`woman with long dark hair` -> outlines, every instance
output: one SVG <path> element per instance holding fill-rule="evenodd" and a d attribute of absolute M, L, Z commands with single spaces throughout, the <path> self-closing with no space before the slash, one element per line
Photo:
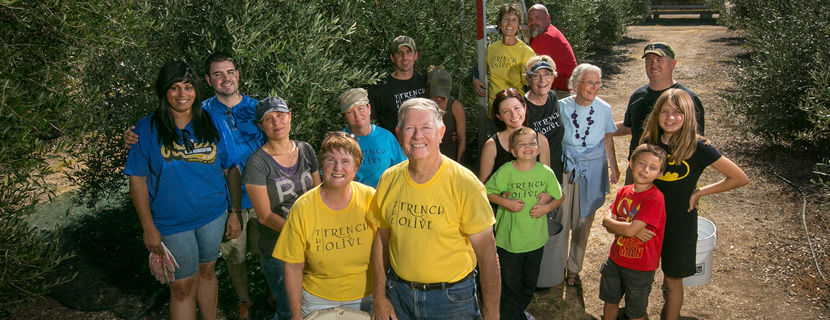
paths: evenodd
<path fill-rule="evenodd" d="M 185 61 L 171 61 L 162 67 L 155 84 L 159 105 L 155 112 L 139 120 L 134 131 L 140 136 L 149 138 L 140 140 L 129 150 L 125 172 L 129 177 L 130 194 L 142 225 L 144 243 L 150 254 L 169 260 L 175 259 L 179 266 L 172 279 L 162 278 L 163 282 L 170 281 L 170 319 L 195 319 L 197 306 L 203 319 L 215 319 L 218 289 L 214 268 L 223 234 L 234 239 L 239 233 L 238 226 L 225 226 L 230 201 L 234 212 L 240 212 L 240 175 L 237 157 L 230 132 L 223 121 L 217 121 L 201 108 L 199 97 L 199 76 Z"/>

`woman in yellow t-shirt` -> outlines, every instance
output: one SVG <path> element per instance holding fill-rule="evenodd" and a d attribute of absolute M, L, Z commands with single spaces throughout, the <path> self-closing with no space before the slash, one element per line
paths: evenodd
<path fill-rule="evenodd" d="M 285 285 L 293 319 L 301 319 L 316 310 L 338 307 L 344 307 L 372 313 L 371 298 L 372 282 L 370 261 L 375 229 L 367 223 L 366 216 L 369 204 L 375 192 L 373 188 L 353 181 L 357 170 L 362 160 L 362 153 L 354 135 L 344 132 L 332 132 L 324 139 L 318 156 L 322 174 L 322 184 L 303 195 L 294 204 L 272 255 L 285 262 Z"/>

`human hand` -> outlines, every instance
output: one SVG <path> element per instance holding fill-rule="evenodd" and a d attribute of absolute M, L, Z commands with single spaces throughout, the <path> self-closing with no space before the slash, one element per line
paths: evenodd
<path fill-rule="evenodd" d="M 157 229 L 154 227 L 150 230 L 144 230 L 143 235 L 143 239 L 145 246 L 151 254 L 152 253 L 161 256 L 164 254 L 164 249 L 161 243 L 161 236 Z"/>
<path fill-rule="evenodd" d="M 476 78 L 473 78 L 473 86 L 474 90 L 477 95 L 482 97 L 486 96 L 486 85 Z"/>
<path fill-rule="evenodd" d="M 524 205 L 523 201 L 518 199 L 506 199 L 507 201 L 506 205 L 504 205 L 505 209 L 506 209 L 511 212 L 518 212 L 522 210 Z"/>
<path fill-rule="evenodd" d="M 458 135 L 457 131 L 452 133 L 452 141 L 454 142 L 458 142 Z"/>
<path fill-rule="evenodd" d="M 691 212 L 694 209 L 699 209 L 698 201 L 702 196 L 699 188 L 696 188 L 693 192 L 690 198 L 689 203 L 689 207 L 687 211 L 687 212 Z"/>
<path fill-rule="evenodd" d="M 618 168 L 616 167 L 612 167 L 611 169 L 611 173 L 609 177 L 609 180 L 610 184 L 616 184 L 618 181 L 620 176 L 620 172 Z"/>
<path fill-rule="evenodd" d="M 635 233 L 635 237 L 643 242 L 646 242 L 650 240 L 655 234 L 653 231 L 649 230 L 646 228 L 642 228 L 636 235 Z"/>
<path fill-rule="evenodd" d="M 133 132 L 134 128 L 136 127 L 131 125 L 125 132 L 123 136 L 124 143 L 126 148 L 129 149 L 136 143 L 138 142 L 138 135 Z"/>
<path fill-rule="evenodd" d="M 373 312 L 372 319 L 377 320 L 387 320 L 391 319 L 396 320 L 398 319 L 396 315 L 393 307 L 390 301 L 384 297 L 378 298 L 373 298 Z"/>
<path fill-rule="evenodd" d="M 225 237 L 230 240 L 231 239 L 236 239 L 241 233 L 240 212 L 231 212 L 228 217 L 226 225 Z"/>

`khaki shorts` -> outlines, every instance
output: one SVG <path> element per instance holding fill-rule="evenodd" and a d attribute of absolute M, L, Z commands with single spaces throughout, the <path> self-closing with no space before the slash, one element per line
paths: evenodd
<path fill-rule="evenodd" d="M 257 244 L 258 240 L 258 222 L 256 212 L 252 207 L 248 209 L 242 210 L 240 223 L 242 228 L 240 235 L 235 239 L 230 240 L 224 239 L 220 246 L 220 253 L 229 264 L 240 264 L 246 260 L 246 252 L 250 252 L 257 255 L 259 252 Z"/>

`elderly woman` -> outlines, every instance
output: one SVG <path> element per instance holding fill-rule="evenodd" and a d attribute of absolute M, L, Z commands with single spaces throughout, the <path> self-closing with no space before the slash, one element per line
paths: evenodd
<path fill-rule="evenodd" d="M 568 238 L 568 229 L 571 233 L 571 240 L 568 248 L 568 241 L 564 241 L 563 258 L 567 257 L 567 284 L 571 286 L 581 285 L 580 273 L 587 243 L 596 210 L 601 207 L 610 188 L 609 182 L 616 183 L 619 175 L 614 146 L 611 135 L 616 129 L 609 104 L 597 97 L 602 85 L 600 68 L 590 64 L 580 64 L 574 70 L 570 79 L 569 87 L 577 94 L 559 101 L 560 114 L 567 118 L 564 122 L 565 133 L 562 141 L 564 165 L 563 189 L 565 200 L 561 207 L 563 215 L 561 221 L 565 230 L 563 237 Z M 610 165 L 611 173 L 609 178 L 607 165 Z"/>
<path fill-rule="evenodd" d="M 232 239 L 239 235 L 239 224 L 226 226 L 229 193 L 234 214 L 240 212 L 240 189 L 238 161 L 231 134 L 225 123 L 202 109 L 199 100 L 199 75 L 184 61 L 172 61 L 163 66 L 156 80 L 155 90 L 159 100 L 158 107 L 154 113 L 139 120 L 135 127 L 135 133 L 148 138 L 138 141 L 129 151 L 124 172 L 129 176 L 130 194 L 142 225 L 144 243 L 150 254 L 170 260 L 174 257 L 179 266 L 170 280 L 167 274 L 157 278 L 164 282 L 171 281 L 169 310 L 171 319 L 196 319 L 197 303 L 202 319 L 215 319 L 218 293 L 214 267 L 223 233 Z"/>
<path fill-rule="evenodd" d="M 319 167 L 315 153 L 311 146 L 307 143 L 290 139 L 292 113 L 282 98 L 268 97 L 257 104 L 256 117 L 260 127 L 269 140 L 249 157 L 244 168 L 243 181 L 257 215 L 259 223 L 259 249 L 264 272 L 272 293 L 276 300 L 276 312 L 273 319 L 287 319 L 291 317 L 284 285 L 284 266 L 283 261 L 273 257 L 274 248 L 285 223 L 290 209 L 296 200 L 306 192 L 320 184 Z"/>
<path fill-rule="evenodd" d="M 318 159 L 322 169 L 322 184 L 299 198 L 292 208 L 274 251 L 274 256 L 285 262 L 285 282 L 293 319 L 301 319 L 316 310 L 342 306 L 371 313 L 371 277 L 370 258 L 375 233 L 373 228 L 367 224 L 366 216 L 370 202 L 374 194 L 373 188 L 354 181 L 355 174 L 363 158 L 361 150 L 353 134 L 342 132 L 332 132 L 323 140 Z"/>
<path fill-rule="evenodd" d="M 479 80 L 473 77 L 473 86 L 478 96 L 485 96 L 485 90 L 489 88 L 489 102 L 492 103 L 497 93 L 508 88 L 518 88 L 520 95 L 524 93 L 522 89 L 526 83 L 523 68 L 528 60 L 535 55 L 533 49 L 517 38 L 522 15 L 514 4 L 505 3 L 499 9 L 496 22 L 498 30 L 503 38 L 491 44 L 487 48 L 486 58 L 489 77 L 489 83 L 487 87 Z"/>
<path fill-rule="evenodd" d="M 549 143 L 550 167 L 555 173 L 560 184 L 562 183 L 563 166 L 562 157 L 562 141 L 564 134 L 563 120 L 560 114 L 556 93 L 551 90 L 551 84 L 557 76 L 555 63 L 548 55 L 541 55 L 532 57 L 525 66 L 525 76 L 529 85 L 529 91 L 523 96 L 527 106 L 526 119 L 527 126 L 546 137 Z"/>

